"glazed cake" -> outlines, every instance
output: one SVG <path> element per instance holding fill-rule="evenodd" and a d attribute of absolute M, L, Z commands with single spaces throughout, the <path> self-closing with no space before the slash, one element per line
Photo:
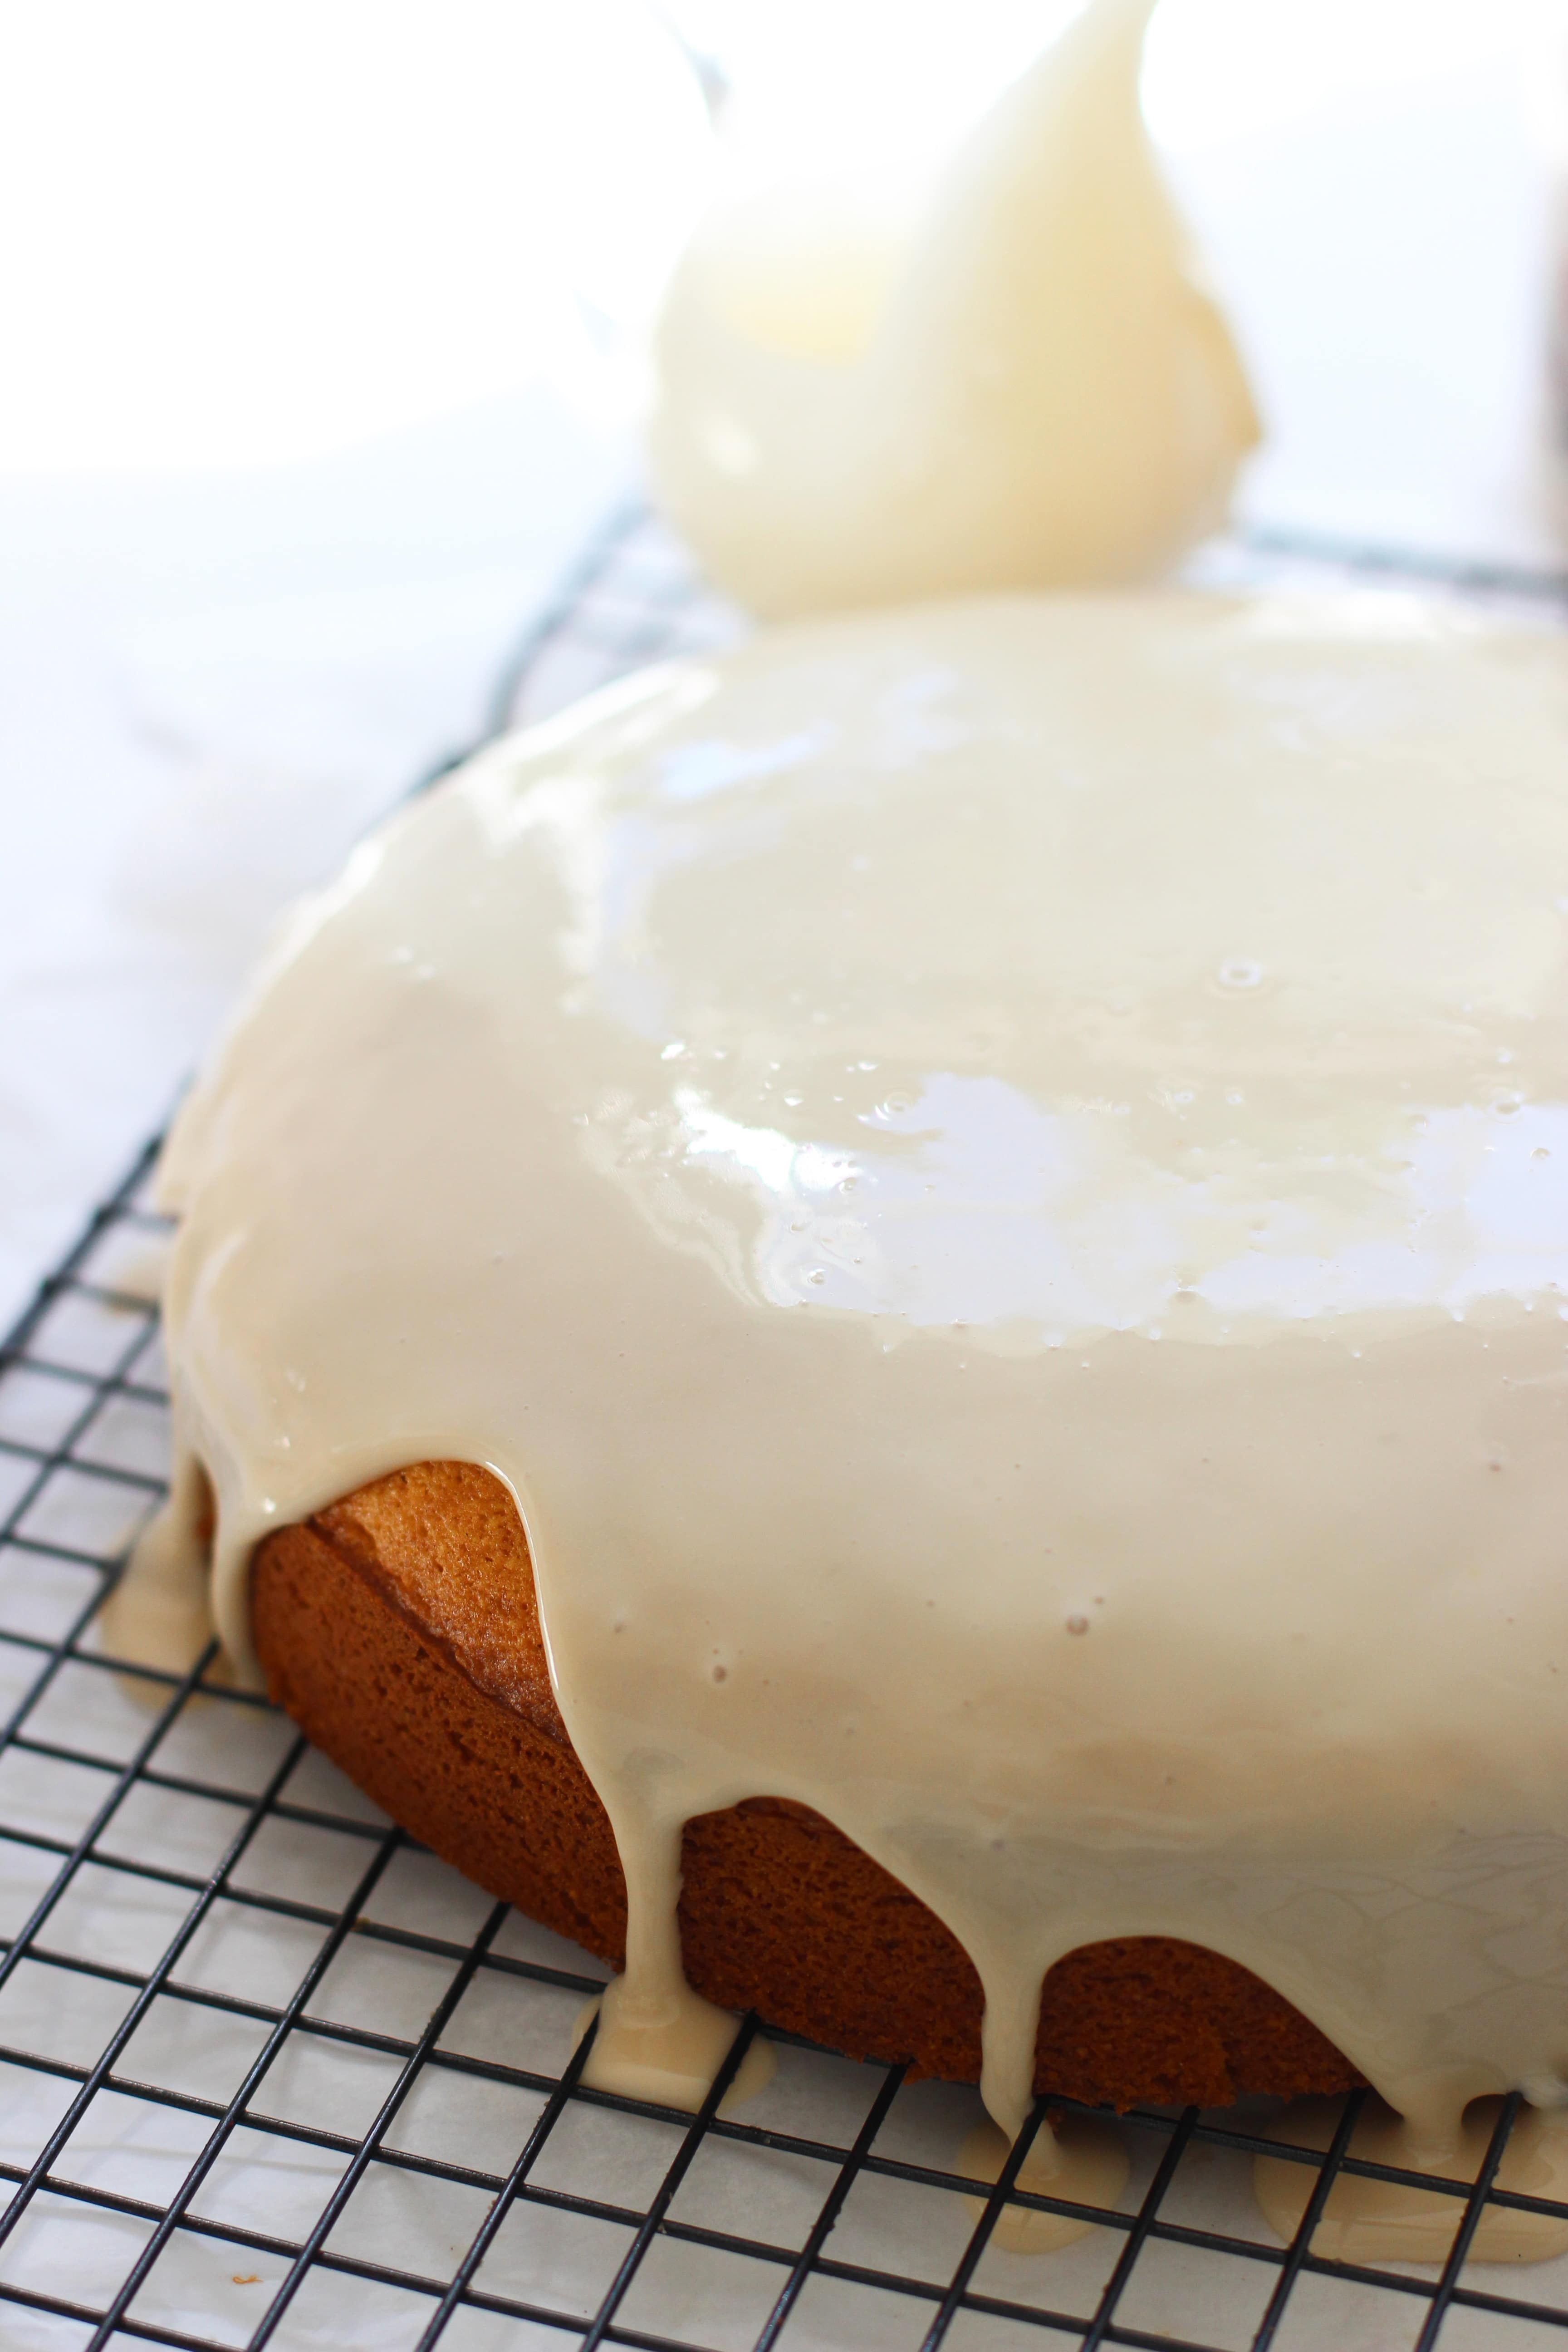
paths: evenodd
<path fill-rule="evenodd" d="M 1010 2133 L 1037 2084 L 1112 2103 L 1374 2084 L 1426 2152 L 1452 2149 L 1466 2101 L 1508 2089 L 1561 2101 L 1568 1927 L 1568 1598 L 1561 1531 L 1568 1368 L 1568 668 L 1557 636 L 1488 628 L 1408 603 L 1166 597 L 983 600 L 768 633 L 721 659 L 651 671 L 480 757 L 387 824 L 294 923 L 178 1123 L 162 1181 L 181 1223 L 167 1299 L 183 1472 L 163 1552 L 215 1496 L 214 1607 L 226 1644 L 359 1780 L 439 1852 L 619 1964 L 599 2031 L 605 2056 L 694 2105 L 742 2004 L 843 2046 L 970 2075 Z"/>

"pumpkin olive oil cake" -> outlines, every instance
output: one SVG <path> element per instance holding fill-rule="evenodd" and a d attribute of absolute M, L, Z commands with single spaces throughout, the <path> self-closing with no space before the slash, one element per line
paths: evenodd
<path fill-rule="evenodd" d="M 1112 2104 L 1376 2086 L 1414 2163 L 1453 2158 L 1466 2102 L 1516 2087 L 1543 2108 L 1562 2101 L 1568 1957 L 1568 665 L 1558 637 L 1488 628 L 1409 603 L 1164 597 L 988 600 L 773 631 L 723 657 L 648 672 L 479 757 L 384 826 L 293 924 L 175 1128 L 162 1184 L 181 1222 L 167 1298 L 183 1477 L 139 1573 L 146 1588 L 192 1553 L 210 1483 L 214 1610 L 227 1649 L 397 1818 L 488 1885 L 616 1962 L 594 2064 L 695 2105 L 744 2005 L 843 2047 L 973 2078 L 1009 2134 L 1040 2085 Z"/>

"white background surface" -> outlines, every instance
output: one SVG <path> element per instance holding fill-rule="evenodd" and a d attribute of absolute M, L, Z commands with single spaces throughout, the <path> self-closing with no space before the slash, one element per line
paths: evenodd
<path fill-rule="evenodd" d="M 168 1102 L 286 897 L 332 866 L 355 832 L 429 762 L 473 735 L 505 648 L 634 461 L 628 351 L 711 166 L 697 88 L 656 16 L 627 0 L 452 0 L 438 12 L 336 0 L 254 11 L 146 0 L 135 10 L 63 4 L 8 12 L 0 103 L 0 1274 L 3 1320 Z M 1568 95 L 1563 7 L 1545 0 L 1165 0 L 1151 44 L 1145 102 L 1251 361 L 1271 435 L 1244 491 L 1251 518 L 1435 551 L 1559 562 L 1540 391 L 1553 217 L 1552 139 Z M 948 131 L 1062 15 L 1062 2 L 717 4 L 679 12 L 693 34 L 725 49 L 752 115 L 793 162 Z"/>

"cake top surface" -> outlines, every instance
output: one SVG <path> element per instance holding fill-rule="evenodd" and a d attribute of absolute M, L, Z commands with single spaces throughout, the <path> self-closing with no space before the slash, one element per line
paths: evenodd
<path fill-rule="evenodd" d="M 1568 1671 L 1558 1487 L 1568 1394 L 1568 660 L 1557 637 L 1492 630 L 1405 602 L 1162 598 L 984 601 L 778 632 L 722 658 L 649 673 L 482 757 L 391 821 L 292 926 L 178 1124 L 163 1182 L 183 1220 L 168 1300 L 181 1429 L 217 1489 L 220 1622 L 245 1654 L 244 1561 L 257 1536 L 405 1461 L 442 1454 L 489 1462 L 520 1497 L 563 1714 L 637 1876 L 666 1889 L 680 1820 L 753 1792 L 795 1796 L 829 1815 L 949 1920 L 985 1979 L 993 2109 L 1016 2117 L 1043 1967 L 1095 1934 L 1183 1934 L 1258 1968 L 1384 2087 L 1540 2080 L 1550 2054 L 1475 2000 L 1477 1917 L 1449 1917 L 1421 1987 L 1397 1990 L 1375 1901 L 1347 1957 L 1324 1873 L 1404 1886 L 1517 1831 L 1555 1839 L 1568 1774 L 1559 1670 Z"/>
<path fill-rule="evenodd" d="M 1175 600 L 1000 602 L 775 636 L 726 659 L 644 674 L 531 740 L 501 747 L 367 845 L 278 987 L 312 990 L 339 948 L 384 958 L 389 1017 L 433 992 L 569 1063 L 555 1113 L 581 1122 L 580 1159 L 661 1235 L 756 1308 L 804 1305 L 1025 1349 L 1183 1320 L 1188 1338 L 1240 1337 L 1287 1320 L 1535 1297 L 1568 1276 L 1568 1129 L 1561 1099 L 1568 1018 L 1568 804 L 1560 771 L 1568 674 L 1557 640 L 1500 635 L 1394 601 L 1223 605 Z M 206 1091 L 216 1103 L 246 1084 L 277 1013 L 251 1024 Z M 177 1197 L 207 1129 L 198 1097 L 164 1181 Z"/>

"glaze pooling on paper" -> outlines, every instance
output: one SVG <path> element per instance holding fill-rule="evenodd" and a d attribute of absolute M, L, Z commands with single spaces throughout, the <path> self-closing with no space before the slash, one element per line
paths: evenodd
<path fill-rule="evenodd" d="M 524 1515 L 562 1716 L 616 1830 L 632 1898 L 625 2013 L 681 2026 L 674 1878 L 685 1819 L 762 1793 L 816 1807 L 931 1906 L 965 1945 L 984 1983 L 984 2098 L 1008 2131 L 1027 2109 L 1040 1979 L 1071 1948 L 1129 1933 L 1183 1937 L 1249 1966 L 1321 2027 L 1432 2146 L 1482 2092 L 1560 2098 L 1568 1945 L 1568 1580 L 1563 1574 L 1568 1381 L 1568 664 L 1559 638 L 1484 629 L 1404 603 L 1169 598 L 989 601 L 773 633 L 723 658 L 651 672 L 483 755 L 386 824 L 295 923 L 176 1127 L 163 1190 L 183 1218 L 167 1300 L 181 1432 L 216 1494 L 216 1617 L 233 1654 L 248 1655 L 245 1566 L 257 1538 L 404 1463 L 456 1456 L 493 1466 Z"/>

